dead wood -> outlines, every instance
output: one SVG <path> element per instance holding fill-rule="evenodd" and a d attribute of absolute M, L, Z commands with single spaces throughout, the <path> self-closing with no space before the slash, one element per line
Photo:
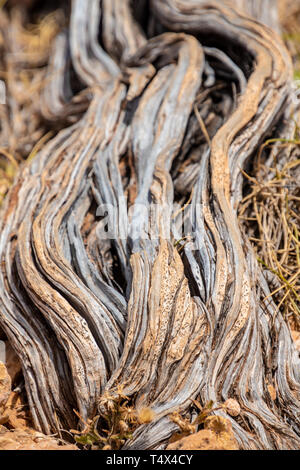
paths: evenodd
<path fill-rule="evenodd" d="M 300 385 L 299 359 L 287 325 L 269 295 L 269 287 L 254 252 L 238 222 L 237 209 L 242 196 L 243 170 L 266 137 L 295 110 L 292 67 L 288 52 L 275 31 L 245 15 L 250 14 L 278 30 L 276 2 L 157 0 L 73 0 L 68 26 L 53 42 L 46 77 L 38 102 L 40 120 L 61 130 L 20 170 L 2 208 L 0 223 L 0 293 L 1 299 L 0 324 L 21 360 L 29 403 L 36 428 L 47 433 L 76 426 L 75 407 L 84 420 L 95 416 L 101 395 L 122 385 L 125 394 L 133 399 L 136 408 L 151 407 L 156 419 L 138 427 L 124 448 L 147 449 L 165 445 L 178 426 L 168 417 L 174 411 L 188 412 L 195 397 L 204 405 L 211 400 L 217 404 L 233 397 L 241 407 L 240 415 L 229 418 L 240 449 L 299 449 L 300 439 L 299 415 Z M 104 221 L 97 209 L 107 204 L 115 208 L 122 227 L 126 226 L 128 208 L 132 209 L 127 232 L 107 240 L 101 237 Z M 187 209 L 176 213 L 170 231 L 164 211 L 154 218 L 140 208 L 171 206 L 175 202 Z M 187 219 L 191 223 L 182 241 L 176 232 Z M 2 31 L 9 31 L 8 19 L 3 19 Z M 274 387 L 276 398 L 270 395 L 268 386 Z M 23 53 L 13 59 L 26 61 Z M 215 413 L 228 418 L 224 409 Z"/>

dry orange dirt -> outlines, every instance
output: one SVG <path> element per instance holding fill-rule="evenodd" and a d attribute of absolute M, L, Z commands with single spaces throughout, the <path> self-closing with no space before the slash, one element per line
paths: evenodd
<path fill-rule="evenodd" d="M 0 362 L 0 450 L 77 450 L 77 446 L 65 444 L 54 437 L 44 435 L 31 427 L 31 420 L 26 405 L 23 400 L 21 395 L 17 392 L 12 390 L 12 384 L 16 374 L 19 373 L 18 362 L 10 362 L 14 354 L 10 350 L 7 359 L 7 368 L 4 363 Z"/>
<path fill-rule="evenodd" d="M 214 416 L 207 418 L 204 429 L 194 434 L 182 438 L 170 444 L 167 448 L 169 450 L 238 450 L 238 445 L 233 434 L 231 425 L 229 421 L 219 416 Z"/>

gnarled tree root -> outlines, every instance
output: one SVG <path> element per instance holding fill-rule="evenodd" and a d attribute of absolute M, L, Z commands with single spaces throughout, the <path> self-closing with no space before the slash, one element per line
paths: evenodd
<path fill-rule="evenodd" d="M 240 449 L 297 449 L 300 444 L 300 377 L 299 358 L 293 346 L 288 327 L 268 296 L 269 290 L 253 251 L 238 223 L 237 208 L 241 197 L 243 180 L 241 172 L 264 138 L 282 118 L 289 117 L 293 110 L 292 67 L 286 49 L 274 31 L 245 15 L 241 8 L 245 2 L 175 0 L 102 0 L 73 0 L 69 30 L 60 34 L 55 42 L 40 106 L 45 120 L 64 123 L 64 128 L 39 151 L 35 158 L 20 171 L 2 209 L 0 224 L 0 294 L 1 298 L 0 323 L 21 359 L 31 411 L 36 428 L 48 434 L 56 429 L 75 427 L 73 407 L 86 419 L 95 416 L 100 395 L 121 383 L 126 394 L 134 398 L 136 407 L 150 406 L 155 413 L 155 420 L 138 428 L 124 448 L 145 449 L 162 447 L 177 428 L 168 416 L 171 412 L 188 410 L 193 398 L 221 403 L 230 398 L 237 400 L 241 408 L 240 416 L 230 419 Z M 189 229 L 185 240 L 178 240 L 173 226 L 170 239 L 166 238 L 168 220 L 162 211 L 155 219 L 141 209 L 152 205 L 170 207 L 174 202 L 187 207 L 180 223 L 181 211 L 175 214 L 176 227 L 189 220 Z M 121 229 L 126 226 L 127 208 L 131 208 L 128 230 L 110 239 L 100 238 L 105 221 L 95 210 L 105 205 L 115 207 Z M 90 103 L 65 94 L 70 69 L 69 53 L 77 79 L 90 91 Z M 270 385 L 276 390 L 276 399 L 269 394 Z M 275 11 L 273 27 L 278 28 Z"/>

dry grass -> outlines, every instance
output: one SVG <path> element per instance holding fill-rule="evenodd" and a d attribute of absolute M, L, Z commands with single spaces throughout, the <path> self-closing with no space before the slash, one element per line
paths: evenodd
<path fill-rule="evenodd" d="M 64 21 L 62 12 L 58 11 L 48 14 L 37 23 L 24 25 L 24 19 L 17 8 L 11 10 L 9 14 L 1 10 L 0 49 L 0 78 L 5 82 L 7 100 L 6 105 L 0 105 L 0 118 L 1 122 L 0 135 L 1 142 L 0 153 L 0 205 L 13 182 L 16 173 L 20 165 L 27 158 L 31 159 L 50 136 L 47 127 L 41 118 L 40 110 L 38 108 L 39 98 L 45 83 L 45 75 L 53 41 Z M 14 33 L 12 41 L 7 41 L 8 24 L 13 25 Z M 0 1 L 0 11 L 6 2 Z"/>
<path fill-rule="evenodd" d="M 257 258 L 263 267 L 271 289 L 271 294 L 285 318 L 291 322 L 293 328 L 299 329 L 300 323 L 300 189 L 299 181 L 300 173 L 300 136 L 298 127 L 296 125 L 294 140 L 286 141 L 279 139 L 271 139 L 264 144 L 259 153 L 254 178 L 244 173 L 249 182 L 250 192 L 243 200 L 240 206 L 240 219 L 243 224 L 250 239 L 257 252 Z M 277 149 L 270 154 L 274 161 L 270 166 L 261 162 L 262 153 L 272 146 Z M 287 150 L 285 163 L 276 161 L 282 147 Z"/>
<path fill-rule="evenodd" d="M 280 20 L 284 30 L 283 34 L 283 38 L 291 54 L 294 59 L 295 73 L 295 80 L 300 80 L 300 0 L 279 0 L 279 10 Z"/>
<path fill-rule="evenodd" d="M 271 290 L 271 294 L 279 308 L 294 330 L 300 331 L 300 190 L 300 134 L 298 121 L 295 125 L 295 133 L 293 139 L 289 140 L 273 138 L 268 140 L 261 146 L 252 176 L 244 174 L 248 181 L 250 192 L 240 204 L 240 220 L 245 228 L 251 242 L 257 252 L 257 259 L 263 267 Z M 283 37 L 293 58 L 294 64 L 294 79 L 300 83 L 300 1 L 285 0 L 280 2 L 281 6 L 281 20 L 284 30 Z M 263 164 L 265 153 L 268 152 L 273 163 Z M 280 156 L 283 149 L 285 150 L 285 157 L 283 162 Z"/>

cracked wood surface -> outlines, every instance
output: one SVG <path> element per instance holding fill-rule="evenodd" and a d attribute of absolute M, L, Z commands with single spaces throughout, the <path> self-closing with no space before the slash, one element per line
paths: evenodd
<path fill-rule="evenodd" d="M 134 0 L 132 9 L 130 0 L 73 0 L 69 30 L 57 36 L 48 70 L 49 78 L 41 98 L 41 110 L 46 120 L 64 122 L 64 128 L 40 150 L 37 156 L 20 171 L 1 212 L 0 241 L 0 292 L 1 298 L 0 323 L 21 360 L 31 410 L 36 428 L 48 434 L 58 428 L 74 427 L 74 407 L 86 419 L 95 415 L 101 394 L 121 383 L 126 394 L 133 397 L 137 407 L 150 406 L 155 413 L 155 420 L 138 428 L 124 448 L 139 449 L 157 448 L 165 444 L 177 427 L 167 416 L 174 410 L 188 410 L 192 399 L 198 397 L 203 404 L 211 400 L 219 404 L 233 397 L 241 407 L 240 416 L 229 418 L 240 448 L 297 449 L 300 443 L 299 411 L 300 389 L 299 358 L 293 346 L 288 327 L 268 297 L 269 290 L 251 247 L 237 221 L 237 207 L 241 198 L 243 181 L 241 172 L 263 139 L 280 119 L 292 112 L 292 68 L 287 51 L 275 32 L 244 14 L 265 20 L 260 11 L 271 2 L 244 2 L 236 0 L 229 2 L 193 0 Z M 176 233 L 167 241 L 163 236 L 168 227 L 163 212 L 156 220 L 146 217 L 140 208 L 153 202 L 162 205 L 176 202 L 182 206 L 188 202 L 192 236 L 176 247 Z M 96 206 L 112 203 L 125 225 L 127 206 L 124 195 L 133 212 L 127 235 L 105 241 L 98 236 L 104 224 L 96 215 Z M 77 77 L 87 91 L 70 97 L 68 54 Z M 276 29 L 276 6 L 273 2 L 270 25 Z M 275 388 L 277 399 L 273 401 L 268 391 L 268 384 Z M 209 139 L 202 133 L 199 121 L 204 123 Z M 102 25 L 99 43 L 99 19 Z"/>

